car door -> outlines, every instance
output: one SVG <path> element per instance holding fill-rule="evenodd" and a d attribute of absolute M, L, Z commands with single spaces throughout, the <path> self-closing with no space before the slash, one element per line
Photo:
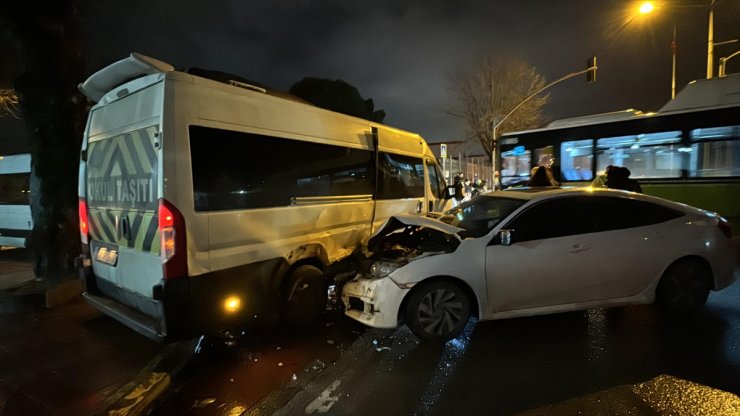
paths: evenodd
<path fill-rule="evenodd" d="M 494 312 L 559 305 L 598 299 L 601 281 L 600 272 L 610 262 L 604 239 L 595 232 L 596 216 L 588 197 L 582 196 L 567 196 L 536 203 L 502 226 L 511 231 L 511 245 L 503 245 L 495 237 L 486 250 L 486 273 L 489 304 Z"/>
<path fill-rule="evenodd" d="M 596 217 L 597 236 L 603 240 L 601 247 L 605 250 L 605 263 L 598 268 L 600 279 L 599 294 L 601 299 L 633 296 L 641 292 L 657 278 L 667 264 L 676 259 L 676 254 L 673 248 L 683 238 L 677 236 L 678 229 L 671 225 L 662 223 L 683 215 L 681 212 L 645 201 L 619 196 L 595 196 L 590 200 Z"/>

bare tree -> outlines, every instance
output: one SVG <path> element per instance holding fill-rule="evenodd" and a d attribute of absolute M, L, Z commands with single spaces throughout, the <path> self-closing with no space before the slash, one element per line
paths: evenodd
<path fill-rule="evenodd" d="M 456 77 L 455 82 L 457 97 L 457 108 L 451 113 L 464 119 L 467 141 L 478 140 L 490 158 L 493 146 L 493 125 L 498 123 L 518 105 L 529 96 L 545 86 L 545 79 L 536 69 L 522 60 L 511 58 L 499 58 L 487 57 L 471 73 Z M 532 98 L 516 110 L 497 127 L 496 138 L 503 132 L 538 127 L 545 121 L 541 111 L 549 98 L 549 94 L 541 94 Z"/>
<path fill-rule="evenodd" d="M 20 118 L 18 114 L 18 106 L 19 102 L 18 97 L 14 90 L 10 89 L 0 88 L 0 117 L 4 116 L 9 115 L 16 118 Z"/>

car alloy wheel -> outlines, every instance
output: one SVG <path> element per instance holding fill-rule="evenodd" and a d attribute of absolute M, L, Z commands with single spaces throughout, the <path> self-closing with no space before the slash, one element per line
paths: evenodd
<path fill-rule="evenodd" d="M 407 323 L 414 333 L 422 339 L 435 340 L 447 340 L 453 338 L 461 333 L 470 318 L 470 303 L 464 291 L 458 286 L 451 282 L 443 281 L 437 281 L 418 288 L 412 295 L 407 310 Z"/>
<path fill-rule="evenodd" d="M 676 262 L 669 267 L 664 274 L 659 283 L 656 292 L 656 299 L 659 304 L 674 312 L 681 313 L 689 313 L 699 309 L 706 303 L 710 289 L 711 280 L 711 276 L 705 265 L 698 261 L 689 259 L 683 259 Z"/>

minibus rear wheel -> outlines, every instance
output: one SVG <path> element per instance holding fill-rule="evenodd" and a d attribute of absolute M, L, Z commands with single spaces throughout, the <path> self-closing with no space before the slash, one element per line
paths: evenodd
<path fill-rule="evenodd" d="M 284 324 L 293 327 L 301 327 L 310 326 L 317 323 L 327 304 L 327 292 L 321 270 L 311 265 L 301 265 L 292 270 L 284 283 L 282 291 L 282 302 L 281 319 Z"/>

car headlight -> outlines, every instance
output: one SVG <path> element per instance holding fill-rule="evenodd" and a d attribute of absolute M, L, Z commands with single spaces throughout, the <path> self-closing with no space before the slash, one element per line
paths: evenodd
<path fill-rule="evenodd" d="M 383 261 L 376 261 L 370 266 L 369 275 L 370 278 L 382 278 L 388 276 L 401 266 L 401 265 L 395 262 Z"/>

